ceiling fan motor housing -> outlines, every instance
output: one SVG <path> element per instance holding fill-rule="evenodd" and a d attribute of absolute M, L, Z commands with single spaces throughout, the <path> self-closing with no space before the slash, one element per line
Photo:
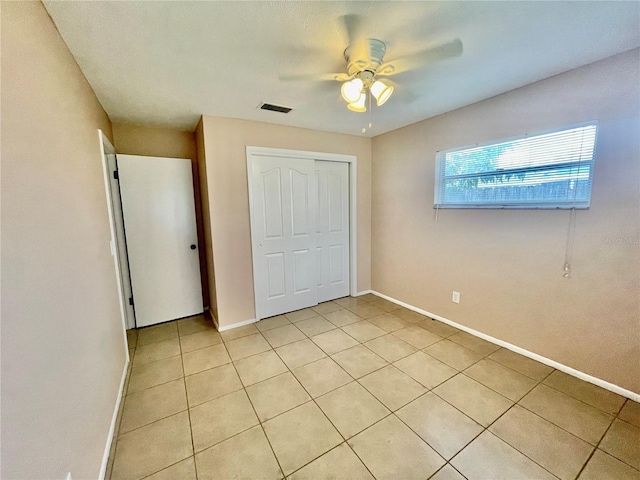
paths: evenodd
<path fill-rule="evenodd" d="M 354 76 L 361 72 L 369 71 L 372 79 L 377 70 L 383 62 L 383 58 L 386 51 L 386 46 L 382 41 L 374 39 L 364 39 L 366 48 L 362 48 L 363 46 L 361 42 L 354 42 L 346 48 L 344 55 L 347 62 L 349 76 L 350 75 Z M 365 78 L 360 77 L 365 83 Z"/>
<path fill-rule="evenodd" d="M 356 78 L 358 78 L 362 80 L 364 88 L 369 88 L 373 82 L 375 73 L 369 70 L 364 70 L 356 74 Z"/>

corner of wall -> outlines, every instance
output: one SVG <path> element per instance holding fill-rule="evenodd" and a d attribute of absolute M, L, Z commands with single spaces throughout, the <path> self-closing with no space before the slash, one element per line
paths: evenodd
<path fill-rule="evenodd" d="M 207 269 L 207 274 L 210 312 L 217 322 L 218 316 L 218 311 L 215 276 L 215 268 L 212 241 L 211 222 L 209 196 L 209 183 L 207 177 L 204 123 L 205 117 L 201 116 L 194 132 L 200 189 L 201 202 L 202 208 L 202 219 L 204 234 L 205 254 Z"/>

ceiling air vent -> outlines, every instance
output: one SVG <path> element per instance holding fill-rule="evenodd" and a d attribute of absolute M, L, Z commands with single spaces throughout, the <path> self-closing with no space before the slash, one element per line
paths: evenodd
<path fill-rule="evenodd" d="M 293 109 L 289 107 L 275 105 L 267 103 L 261 103 L 259 106 L 260 109 L 283 113 L 288 113 Z"/>

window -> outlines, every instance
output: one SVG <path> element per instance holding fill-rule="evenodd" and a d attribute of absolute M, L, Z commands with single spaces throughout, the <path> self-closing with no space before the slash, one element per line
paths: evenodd
<path fill-rule="evenodd" d="M 597 128 L 596 121 L 590 123 L 533 135 L 526 135 L 479 146 L 453 149 L 438 153 L 436 157 L 435 207 L 440 208 L 589 208 L 590 202 Z"/>

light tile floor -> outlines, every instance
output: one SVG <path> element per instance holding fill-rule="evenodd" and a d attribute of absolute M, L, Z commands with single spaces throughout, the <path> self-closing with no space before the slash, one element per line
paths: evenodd
<path fill-rule="evenodd" d="M 640 479 L 640 405 L 617 395 L 374 296 L 344 298 L 219 334 L 203 315 L 128 332 L 131 363 L 106 479 L 305 479 L 519 479 Z"/>

